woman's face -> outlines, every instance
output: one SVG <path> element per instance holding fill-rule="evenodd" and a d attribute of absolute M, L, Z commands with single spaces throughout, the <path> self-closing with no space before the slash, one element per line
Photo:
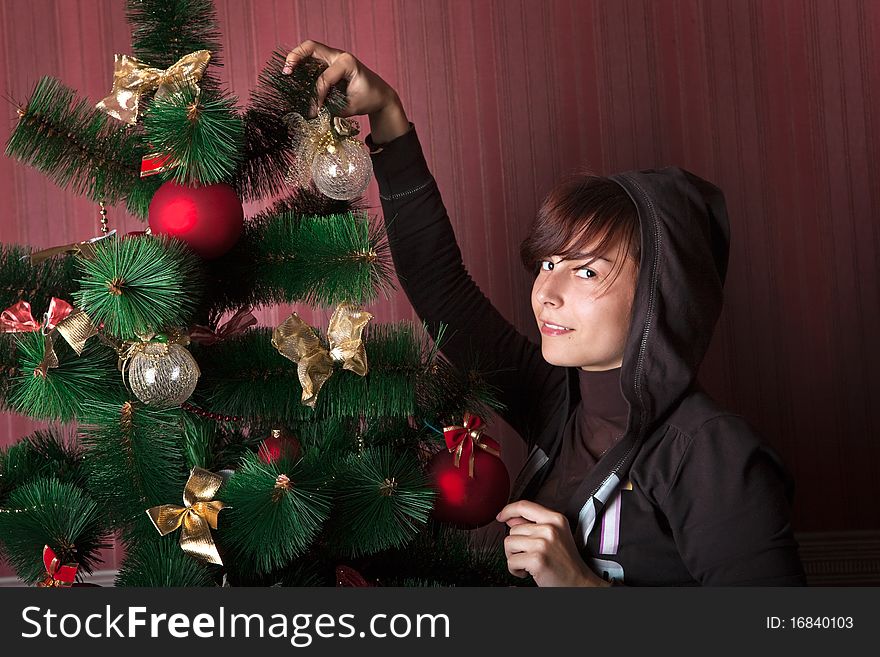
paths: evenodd
<path fill-rule="evenodd" d="M 557 256 L 550 256 L 541 261 L 539 272 L 533 285 L 531 297 L 532 306 L 541 335 L 542 353 L 545 360 L 554 365 L 579 367 L 585 370 L 600 371 L 621 367 L 629 327 L 637 277 L 637 265 L 624 249 L 612 249 L 612 252 L 599 257 L 586 256 L 564 260 Z M 614 281 L 608 286 L 607 281 L 618 257 L 625 260 Z"/>

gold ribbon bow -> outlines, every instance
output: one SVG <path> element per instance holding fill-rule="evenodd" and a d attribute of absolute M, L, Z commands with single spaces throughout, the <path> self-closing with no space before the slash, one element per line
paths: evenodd
<path fill-rule="evenodd" d="M 212 499 L 223 483 L 221 476 L 194 466 L 185 487 L 183 497 L 184 506 L 167 504 L 149 508 L 146 512 L 160 534 L 164 536 L 181 527 L 180 545 L 187 554 L 201 560 L 218 565 L 223 565 L 212 536 L 210 529 L 217 529 L 219 512 L 226 507 L 222 501 Z"/>
<path fill-rule="evenodd" d="M 109 345 L 118 353 L 118 370 L 122 372 L 124 382 L 127 372 L 128 364 L 134 355 L 145 350 L 147 346 L 154 343 L 171 344 L 178 344 L 186 348 L 190 343 L 190 338 L 186 333 L 177 328 L 172 328 L 161 334 L 155 332 L 138 335 L 139 340 L 129 340 L 121 341 L 106 335 L 103 336 L 105 343 Z"/>
<path fill-rule="evenodd" d="M 0 333 L 19 333 L 40 331 L 44 337 L 44 354 L 40 363 L 34 371 L 34 376 L 45 377 L 49 368 L 58 368 L 59 361 L 54 349 L 54 336 L 56 332 L 62 336 L 76 353 L 80 356 L 88 339 L 99 333 L 87 314 L 63 300 L 53 297 L 41 324 L 33 318 L 30 304 L 22 300 L 4 310 L 0 316 Z"/>
<path fill-rule="evenodd" d="M 115 66 L 112 92 L 95 106 L 115 118 L 132 125 L 136 124 L 138 117 L 140 100 L 142 95 L 156 89 L 155 98 L 160 98 L 173 92 L 182 85 L 191 84 L 198 94 L 198 84 L 207 66 L 211 56 L 209 50 L 199 50 L 184 56 L 165 70 L 150 67 L 136 58 L 126 55 L 115 55 Z"/>
<path fill-rule="evenodd" d="M 322 106 L 314 119 L 308 119 L 295 112 L 284 116 L 293 137 L 295 158 L 293 166 L 291 166 L 285 178 L 287 183 L 297 187 L 308 187 L 312 178 L 311 165 L 317 154 L 323 151 L 334 152 L 342 140 L 349 139 L 356 141 L 355 137 L 359 132 L 359 123 L 355 120 L 331 115 L 326 106 Z"/>
<path fill-rule="evenodd" d="M 30 258 L 31 264 L 36 265 L 54 256 L 64 254 L 74 254 L 86 259 L 92 260 L 95 256 L 95 244 L 104 239 L 112 237 L 116 235 L 115 229 L 108 233 L 88 240 L 74 243 L 51 247 L 26 255 L 22 259 Z"/>
<path fill-rule="evenodd" d="M 468 461 L 468 476 L 473 479 L 474 475 L 475 456 L 477 448 L 500 458 L 500 451 L 498 443 L 488 436 L 482 435 L 486 428 L 481 417 L 465 411 L 463 418 L 463 426 L 457 425 L 444 427 L 443 432 L 445 441 L 449 452 L 454 454 L 454 466 L 459 468 L 462 458 Z"/>
<path fill-rule="evenodd" d="M 298 365 L 298 377 L 302 387 L 302 403 L 314 409 L 321 388 L 333 373 L 334 362 L 341 362 L 343 368 L 364 377 L 368 371 L 366 351 L 362 341 L 362 331 L 373 315 L 343 302 L 335 310 L 328 327 L 329 350 L 325 348 L 312 328 L 294 312 L 273 331 L 272 343 L 282 355 Z"/>

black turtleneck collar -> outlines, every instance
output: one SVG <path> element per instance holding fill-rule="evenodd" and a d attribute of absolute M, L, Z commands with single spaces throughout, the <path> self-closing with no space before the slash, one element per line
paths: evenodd
<path fill-rule="evenodd" d="M 628 404 L 621 391 L 620 384 L 621 367 L 602 371 L 589 371 L 578 368 L 578 373 L 581 403 L 581 412 L 589 416 L 610 420 L 618 420 L 622 418 L 624 425 L 629 411 Z"/>

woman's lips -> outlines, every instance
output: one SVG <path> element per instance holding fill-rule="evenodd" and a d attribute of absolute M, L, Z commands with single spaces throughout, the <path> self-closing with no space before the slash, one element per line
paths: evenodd
<path fill-rule="evenodd" d="M 542 322 L 540 331 L 543 335 L 552 336 L 558 336 L 570 333 L 574 329 L 562 328 L 557 328 L 556 325 L 550 325 Z"/>

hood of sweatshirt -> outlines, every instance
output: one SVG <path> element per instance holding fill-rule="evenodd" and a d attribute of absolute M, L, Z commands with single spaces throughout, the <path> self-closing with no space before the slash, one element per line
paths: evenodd
<path fill-rule="evenodd" d="M 628 194 L 638 210 L 641 239 L 641 258 L 630 327 L 621 369 L 621 391 L 629 405 L 627 430 L 596 467 L 589 472 L 583 486 L 584 492 L 604 498 L 623 480 L 645 437 L 658 427 L 694 385 L 699 366 L 705 355 L 722 307 L 722 289 L 727 270 L 729 245 L 729 223 L 723 195 L 718 187 L 679 167 L 655 170 L 630 171 L 611 176 Z M 577 368 L 569 368 L 570 381 L 567 408 L 572 409 L 571 397 L 577 394 Z M 545 449 L 554 450 L 545 443 Z"/>
<path fill-rule="evenodd" d="M 722 307 L 722 289 L 728 266 L 729 224 L 723 193 L 716 186 L 679 167 L 618 174 L 610 177 L 624 188 L 637 207 L 640 222 L 642 253 L 631 324 L 621 371 L 621 389 L 631 408 L 627 433 L 642 437 L 656 426 L 692 386 L 709 344 Z"/>

